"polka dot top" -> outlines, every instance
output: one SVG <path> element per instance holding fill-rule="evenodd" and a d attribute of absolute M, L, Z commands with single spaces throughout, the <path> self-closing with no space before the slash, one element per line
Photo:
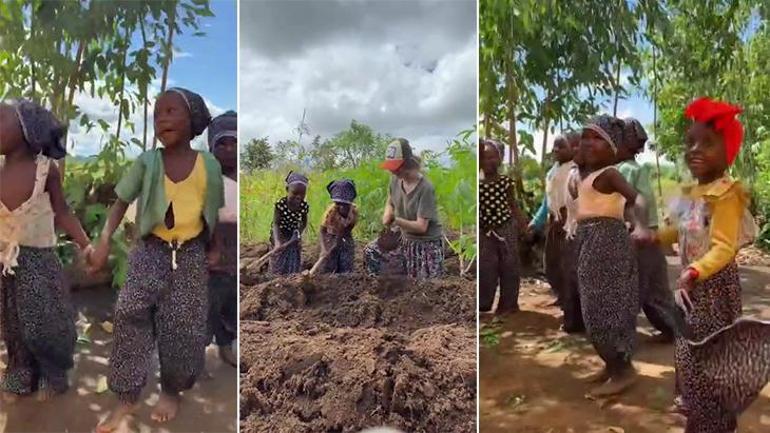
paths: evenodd
<path fill-rule="evenodd" d="M 499 176 L 498 179 L 492 182 L 481 182 L 479 191 L 480 199 L 480 212 L 481 226 L 486 229 L 493 229 L 501 226 L 513 217 L 510 204 L 508 198 L 512 191 L 514 184 L 512 179 L 506 176 Z"/>
<path fill-rule="evenodd" d="M 306 220 L 309 212 L 309 206 L 307 202 L 303 201 L 299 209 L 295 211 L 290 209 L 287 197 L 283 197 L 275 204 L 276 216 L 277 220 L 273 222 L 275 223 L 283 235 L 291 236 L 295 230 L 301 230 L 302 220 Z"/>

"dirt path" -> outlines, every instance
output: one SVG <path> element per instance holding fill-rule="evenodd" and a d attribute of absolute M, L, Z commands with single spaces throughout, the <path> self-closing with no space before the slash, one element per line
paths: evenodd
<path fill-rule="evenodd" d="M 76 365 L 70 377 L 72 388 L 68 393 L 45 403 L 40 403 L 31 398 L 26 398 L 11 406 L 4 404 L 0 407 L 0 433 L 21 432 L 91 432 L 98 422 L 105 417 L 114 403 L 114 398 L 109 391 L 98 393 L 100 377 L 106 376 L 112 336 L 99 326 L 102 321 L 108 320 L 113 308 L 114 291 L 107 289 L 80 291 L 73 296 L 73 303 L 93 324 L 88 332 L 92 343 L 79 344 L 75 359 Z M 237 432 L 237 378 L 236 369 L 221 362 L 211 346 L 207 353 L 207 365 L 213 379 L 202 380 L 190 391 L 185 394 L 179 417 L 170 423 L 161 426 L 149 420 L 152 406 L 158 397 L 157 373 L 149 377 L 142 399 L 143 404 L 137 415 L 123 424 L 118 433 L 137 432 L 145 433 L 154 432 L 172 433 L 177 432 Z M 157 372 L 157 355 L 153 370 Z M 7 358 L 3 352 L 3 364 Z"/>
<path fill-rule="evenodd" d="M 538 281 L 530 280 L 523 285 L 520 301 L 523 312 L 499 320 L 489 316 L 481 316 L 482 346 L 480 352 L 480 426 L 483 433 L 597 433 L 601 432 L 648 433 L 683 433 L 683 418 L 665 412 L 672 401 L 673 381 L 673 345 L 656 345 L 648 341 L 652 329 L 641 315 L 639 323 L 640 346 L 634 361 L 641 375 L 638 384 L 624 395 L 608 401 L 591 401 L 583 397 L 590 387 L 582 379 L 599 370 L 601 362 L 585 338 L 571 336 L 559 331 L 561 311 L 548 305 L 553 301 L 548 286 Z M 740 271 L 744 293 L 744 314 L 770 320 L 770 268 L 742 267 Z M 770 431 L 770 387 L 767 387 L 739 421 L 740 433 L 757 433 Z M 669 275 L 672 284 L 680 269 L 672 258 L 669 263 Z"/>

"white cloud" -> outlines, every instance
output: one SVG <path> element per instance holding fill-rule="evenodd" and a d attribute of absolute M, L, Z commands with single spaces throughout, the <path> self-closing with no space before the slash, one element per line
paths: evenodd
<path fill-rule="evenodd" d="M 173 58 L 175 59 L 188 58 L 193 57 L 193 54 L 188 52 L 174 50 L 173 53 Z"/>
<path fill-rule="evenodd" d="M 74 103 L 79 106 L 81 112 L 87 115 L 95 125 L 89 132 L 85 127 L 80 127 L 79 118 L 70 122 L 67 143 L 68 153 L 79 156 L 90 156 L 98 153 L 110 135 L 116 133 L 119 109 L 110 100 L 97 97 L 92 97 L 87 93 L 76 93 Z M 131 131 L 124 122 L 121 129 L 121 139 L 129 141 L 133 138 L 142 141 L 143 137 L 144 113 L 140 102 L 137 108 L 130 117 L 130 122 L 134 124 L 135 130 Z M 153 106 L 155 102 L 155 96 L 150 98 L 148 109 L 148 118 L 147 147 L 151 147 L 154 134 L 153 119 Z M 224 109 L 215 105 L 209 99 L 204 99 L 213 117 L 223 113 Z M 193 141 L 193 146 L 201 149 L 206 148 L 206 132 Z M 156 95 L 160 92 L 158 84 L 154 82 L 150 84 L 149 95 Z M 127 153 L 132 156 L 137 155 L 141 150 L 138 146 L 132 145 L 127 149 Z M 100 118 L 109 124 L 109 130 L 106 134 L 97 123 Z M 137 88 L 127 87 L 126 93 L 135 93 Z"/>
<path fill-rule="evenodd" d="M 268 135 L 272 142 L 297 137 L 296 129 L 304 109 L 311 136 L 303 139 L 309 141 L 315 134 L 326 138 L 348 127 L 353 119 L 373 127 L 376 131 L 407 138 L 419 149 L 441 150 L 458 132 L 473 127 L 476 115 L 477 51 L 474 14 L 460 15 L 473 2 L 441 2 L 441 9 L 433 3 L 374 2 L 363 7 L 360 2 L 293 2 L 241 3 L 241 19 L 250 24 L 241 40 L 240 85 L 241 141 Z M 303 7 L 303 14 L 295 16 L 291 10 Z"/>

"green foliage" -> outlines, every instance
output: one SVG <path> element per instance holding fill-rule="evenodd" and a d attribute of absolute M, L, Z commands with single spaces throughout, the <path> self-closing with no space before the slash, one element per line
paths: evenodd
<path fill-rule="evenodd" d="M 174 49 L 166 43 L 169 32 L 180 33 L 189 29 L 201 36 L 199 18 L 213 16 L 208 0 L 60 1 L 38 0 L 10 0 L 0 3 L 0 99 L 25 97 L 45 104 L 65 125 L 74 120 L 88 131 L 98 126 L 103 133 L 105 145 L 98 154 L 81 164 L 68 158 L 62 168 L 65 176 L 64 188 L 67 198 L 91 237 L 97 236 L 106 219 L 107 207 L 113 202 L 112 189 L 126 168 L 125 150 L 132 145 L 147 149 L 147 107 L 149 83 L 157 76 L 157 66 L 169 64 Z M 88 92 L 91 96 L 107 99 L 115 106 L 118 122 L 116 129 L 112 131 L 106 119 L 90 119 L 74 102 L 75 92 Z M 129 240 L 121 229 L 114 238 L 111 262 L 116 286 L 125 279 Z M 135 133 L 135 125 L 128 120 L 137 109 L 145 112 L 143 139 L 121 140 L 122 127 Z M 58 245 L 66 263 L 72 260 L 72 246 L 63 241 Z M 132 37 L 141 33 L 141 44 L 132 47 Z"/>
<path fill-rule="evenodd" d="M 424 165 L 425 174 L 435 186 L 442 223 L 453 234 L 451 246 L 466 263 L 471 263 L 476 254 L 475 230 L 476 212 L 476 145 L 470 141 L 474 131 L 465 131 L 449 144 L 445 151 L 428 157 Z M 387 196 L 387 188 L 390 175 L 379 167 L 384 153 L 384 147 L 380 154 L 373 154 L 353 167 L 324 169 L 315 168 L 305 173 L 311 180 L 306 199 L 310 207 L 309 229 L 304 242 L 315 242 L 318 238 L 319 223 L 324 212 L 331 202 L 325 187 L 331 181 L 343 178 L 349 178 L 355 181 L 359 195 L 355 202 L 361 215 L 353 236 L 360 240 L 370 240 L 375 238 L 381 230 L 381 216 Z M 268 239 L 273 215 L 273 204 L 285 194 L 284 179 L 289 170 L 304 170 L 295 164 L 284 163 L 277 168 L 273 167 L 267 170 L 258 170 L 240 177 L 241 199 L 241 238 L 244 243 L 264 242 Z M 449 159 L 444 165 L 438 161 Z"/>
<path fill-rule="evenodd" d="M 249 172 L 256 170 L 263 170 L 269 168 L 275 157 L 266 137 L 262 138 L 255 138 L 249 141 L 244 148 L 240 158 L 240 165 L 243 170 Z"/>

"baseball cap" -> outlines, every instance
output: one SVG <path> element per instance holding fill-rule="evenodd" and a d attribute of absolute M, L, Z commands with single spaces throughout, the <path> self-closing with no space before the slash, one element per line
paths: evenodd
<path fill-rule="evenodd" d="M 408 141 L 402 138 L 399 138 L 392 141 L 387 148 L 385 161 L 381 164 L 381 168 L 391 171 L 396 171 L 403 165 L 406 160 L 413 159 L 413 153 Z"/>

